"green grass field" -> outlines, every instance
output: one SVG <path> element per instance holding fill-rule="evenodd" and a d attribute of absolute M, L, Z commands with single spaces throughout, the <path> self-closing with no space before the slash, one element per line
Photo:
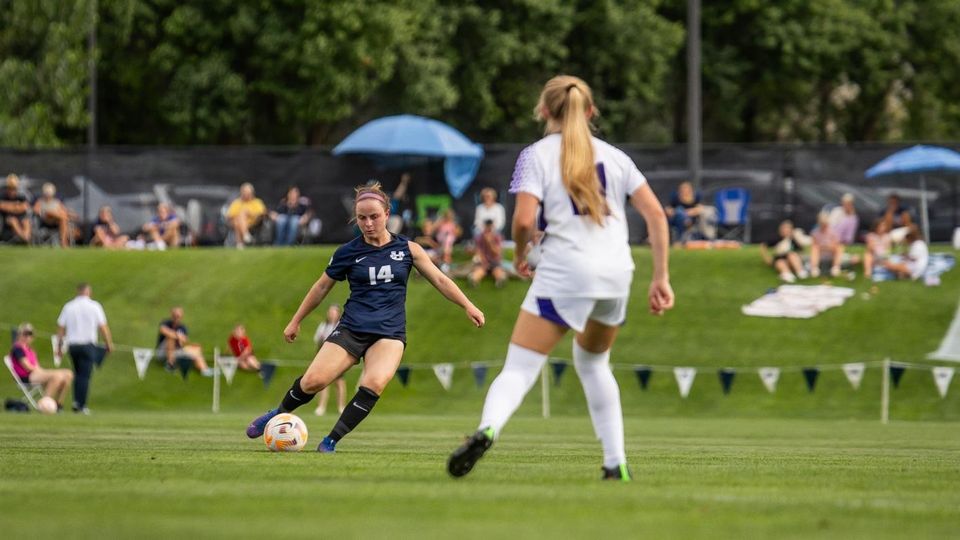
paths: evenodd
<path fill-rule="evenodd" d="M 468 477 L 455 481 L 445 475 L 445 457 L 476 420 L 473 416 L 376 414 L 341 444 L 337 455 L 268 453 L 260 440 L 250 441 L 241 434 L 249 416 L 138 412 L 43 418 L 0 414 L 1 495 L 6 502 L 0 516 L 4 538 L 235 538 L 239 537 L 398 538 L 954 538 L 960 525 L 959 469 L 960 432 L 946 423 L 897 422 L 884 427 L 875 422 L 750 419 L 675 419 L 632 417 L 627 420 L 628 451 L 636 481 L 630 484 L 599 482 L 599 445 L 585 416 L 539 419 L 521 416 L 509 425 L 501 440 Z M 334 420 L 305 416 L 315 442 Z"/>

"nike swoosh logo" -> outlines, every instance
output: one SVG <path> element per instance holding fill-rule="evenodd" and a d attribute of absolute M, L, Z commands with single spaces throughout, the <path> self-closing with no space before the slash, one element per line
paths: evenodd
<path fill-rule="evenodd" d="M 360 262 L 367 257 L 366 256 L 357 258 L 355 262 L 359 263 Z"/>
<path fill-rule="evenodd" d="M 369 410 L 364 408 L 358 404 L 357 403 L 353 403 L 354 406 L 361 410 L 365 412 L 369 412 Z"/>

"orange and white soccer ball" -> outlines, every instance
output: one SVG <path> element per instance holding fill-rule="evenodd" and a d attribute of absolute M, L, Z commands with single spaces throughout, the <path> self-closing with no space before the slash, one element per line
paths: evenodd
<path fill-rule="evenodd" d="M 45 415 L 49 415 L 56 414 L 58 410 L 57 402 L 52 398 L 48 396 L 43 396 L 37 403 L 37 408 L 40 413 Z"/>
<path fill-rule="evenodd" d="M 306 445 L 308 437 L 308 431 L 306 425 L 298 416 L 287 413 L 281 413 L 270 420 L 265 429 L 263 438 L 268 450 L 276 452 L 293 452 L 302 450 Z"/>

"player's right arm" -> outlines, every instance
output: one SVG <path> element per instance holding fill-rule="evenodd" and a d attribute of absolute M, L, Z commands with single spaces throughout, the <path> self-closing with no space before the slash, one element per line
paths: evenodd
<path fill-rule="evenodd" d="M 643 217 L 646 222 L 649 232 L 649 239 L 652 250 L 654 271 L 649 290 L 649 304 L 651 313 L 661 315 L 664 311 L 673 307 L 674 301 L 674 294 L 669 282 L 668 260 L 669 238 L 669 231 L 663 207 L 647 183 L 643 182 L 631 195 L 630 202 Z"/>
<path fill-rule="evenodd" d="M 512 226 L 512 233 L 516 248 L 514 265 L 519 275 L 530 278 L 531 273 L 526 259 L 529 242 L 533 239 L 536 229 L 536 219 L 540 201 L 535 195 L 525 192 L 519 192 L 516 196 L 516 203 Z"/>
<path fill-rule="evenodd" d="M 314 284 L 305 296 L 298 309 L 284 330 L 284 335 L 287 342 L 293 342 L 297 337 L 300 331 L 300 324 L 324 299 L 336 284 L 336 281 L 325 272 L 321 276 Z"/>

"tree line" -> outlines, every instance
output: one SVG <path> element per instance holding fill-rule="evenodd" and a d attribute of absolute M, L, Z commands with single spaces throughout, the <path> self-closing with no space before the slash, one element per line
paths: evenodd
<path fill-rule="evenodd" d="M 89 123 L 88 35 L 96 34 L 97 126 L 100 144 L 224 144 L 329 145 L 369 119 L 405 111 L 447 121 L 482 143 L 527 141 L 540 133 L 532 112 L 542 82 L 558 72 L 580 75 L 593 87 L 602 116 L 596 121 L 602 135 L 614 141 L 665 143 L 686 141 L 686 0 L 490 0 L 479 3 L 453 0 L 223 0 L 0 0 L 0 147 L 52 147 L 84 144 Z M 832 142 L 958 139 L 960 127 L 960 3 L 950 0 L 730 0 L 702 3 L 703 140 L 725 142 L 796 141 Z"/>

